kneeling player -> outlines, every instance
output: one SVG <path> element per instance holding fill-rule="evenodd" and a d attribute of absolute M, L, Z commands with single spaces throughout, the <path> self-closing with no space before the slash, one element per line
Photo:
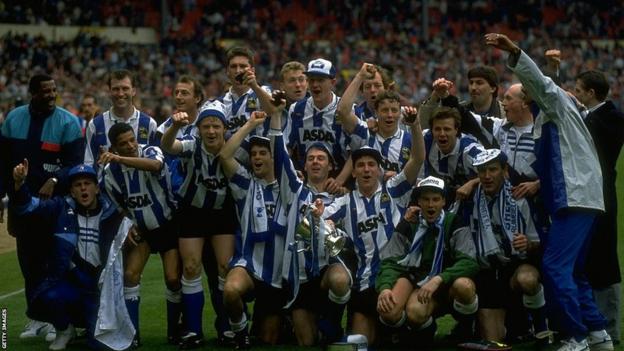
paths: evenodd
<path fill-rule="evenodd" d="M 509 305 L 511 292 L 521 292 L 524 305 L 531 314 L 535 333 L 538 338 L 548 336 L 544 312 L 545 298 L 537 266 L 540 243 L 527 201 L 523 199 L 514 199 L 512 195 L 512 187 L 506 176 L 508 168 L 505 154 L 496 149 L 489 149 L 477 155 L 473 164 L 478 170 L 480 184 L 474 195 L 474 204 L 470 226 L 476 242 L 477 258 L 484 268 L 475 279 L 480 299 L 480 308 L 478 314 L 481 335 L 484 339 L 500 342 L 505 338 L 505 308 Z"/>
<path fill-rule="evenodd" d="M 219 154 L 224 172 L 228 179 L 241 225 L 240 232 L 236 234 L 236 246 L 230 269 L 226 277 L 224 289 L 224 303 L 232 331 L 236 333 L 235 341 L 237 349 L 249 348 L 250 344 L 247 327 L 247 317 L 244 311 L 244 303 L 255 297 L 254 314 L 254 327 L 258 333 L 259 339 L 266 343 L 275 344 L 278 340 L 282 314 L 282 308 L 285 302 L 282 288 L 282 263 L 285 245 L 283 232 L 274 219 L 276 207 L 279 197 L 279 187 L 276 180 L 269 138 L 254 136 L 249 139 L 249 150 L 252 174 L 233 158 L 245 137 L 266 120 L 266 113 L 255 111 L 250 118 L 226 143 Z"/>
<path fill-rule="evenodd" d="M 431 344 L 436 329 L 435 318 L 450 311 L 464 328 L 471 328 L 478 305 L 475 285 L 471 279 L 478 272 L 479 267 L 474 256 L 475 250 L 469 229 L 461 224 L 460 218 L 443 210 L 445 205 L 444 180 L 430 176 L 419 182 L 416 191 L 418 207 L 411 208 L 411 216 L 417 216 L 409 226 L 401 226 L 404 230 L 395 232 L 389 242 L 380 254 L 382 259 L 380 271 L 376 283 L 376 288 L 379 293 L 377 308 L 382 324 L 399 329 L 407 322 L 408 326 L 416 334 L 407 336 L 402 342 L 409 341 L 412 346 Z"/>

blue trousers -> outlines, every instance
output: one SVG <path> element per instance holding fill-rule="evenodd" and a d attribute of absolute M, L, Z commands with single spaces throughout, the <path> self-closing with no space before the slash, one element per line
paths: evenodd
<path fill-rule="evenodd" d="M 606 325 L 606 320 L 600 313 L 595 303 L 591 287 L 584 273 L 586 254 L 596 213 L 591 211 L 575 210 L 561 210 L 552 217 L 552 224 L 548 233 L 543 238 L 542 244 L 544 248 L 544 252 L 542 261 L 546 298 L 562 332 L 568 336 L 580 340 L 586 338 L 589 331 L 602 330 Z"/>
<path fill-rule="evenodd" d="M 66 277 L 51 284 L 44 282 L 47 287 L 41 290 L 34 298 L 31 303 L 31 311 L 35 319 L 51 323 L 58 330 L 65 330 L 71 324 L 78 327 L 86 327 L 89 346 L 93 348 L 98 348 L 94 338 L 94 332 L 99 303 L 99 293 L 97 289 L 97 278 L 75 269 L 66 275 Z"/>

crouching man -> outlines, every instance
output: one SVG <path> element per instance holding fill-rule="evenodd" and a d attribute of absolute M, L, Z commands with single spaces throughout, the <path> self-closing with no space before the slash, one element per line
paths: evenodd
<path fill-rule="evenodd" d="M 401 343 L 410 343 L 407 346 L 420 348 L 431 344 L 436 330 L 435 318 L 450 311 L 458 321 L 461 328 L 471 330 L 478 304 L 475 285 L 471 278 L 478 273 L 479 267 L 475 257 L 475 248 L 468 227 L 463 226 L 459 217 L 444 211 L 445 204 L 445 182 L 441 179 L 431 176 L 419 182 L 416 189 L 417 207 L 411 207 L 406 216 L 412 221 L 409 226 L 399 226 L 388 243 L 380 254 L 382 259 L 380 271 L 376 283 L 376 288 L 379 293 L 377 308 L 381 322 L 392 329 L 401 328 Z"/>
<path fill-rule="evenodd" d="M 540 242 L 527 201 L 523 199 L 514 199 L 512 195 L 512 186 L 506 175 L 508 171 L 507 159 L 504 153 L 497 149 L 488 149 L 477 155 L 472 165 L 477 168 L 480 183 L 474 195 L 474 205 L 470 222 L 472 234 L 475 239 L 478 260 L 483 268 L 476 278 L 477 288 L 481 301 L 478 317 L 482 339 L 500 342 L 505 338 L 505 323 L 506 309 L 513 297 L 512 293 L 522 294 L 523 304 L 531 315 L 536 338 L 547 340 L 548 334 L 544 309 L 545 303 L 544 292 L 537 267 L 539 260 Z"/>
<path fill-rule="evenodd" d="M 96 172 L 89 165 L 78 165 L 69 170 L 70 196 L 57 196 L 45 201 L 32 196 L 24 184 L 28 171 L 28 159 L 13 169 L 15 197 L 13 205 L 19 215 L 35 214 L 51 225 L 54 234 L 48 276 L 35 290 L 32 307 L 35 318 L 51 323 L 57 330 L 56 338 L 49 346 L 49 350 L 63 350 L 75 334 L 74 326 L 85 327 L 87 331 L 89 347 L 100 348 L 100 342 L 115 350 L 126 349 L 132 342 L 135 332 L 126 310 L 123 298 L 123 277 L 120 250 L 133 221 L 123 217 L 106 198 L 100 196 Z"/>

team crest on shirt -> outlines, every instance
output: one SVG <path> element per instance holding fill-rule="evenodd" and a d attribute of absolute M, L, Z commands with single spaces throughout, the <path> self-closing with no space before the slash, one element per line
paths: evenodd
<path fill-rule="evenodd" d="M 143 127 L 139 127 L 138 130 L 138 135 L 140 139 L 147 139 L 148 137 L 148 132 L 147 128 Z"/>
<path fill-rule="evenodd" d="M 380 197 L 380 203 L 385 203 L 390 201 L 390 197 L 388 193 L 384 192 L 383 192 Z"/>
<path fill-rule="evenodd" d="M 406 147 L 402 147 L 400 152 L 403 159 L 408 160 L 410 156 L 410 149 Z"/>
<path fill-rule="evenodd" d="M 246 109 L 249 110 L 256 110 L 257 108 L 257 103 L 256 99 L 248 98 L 246 104 Z"/>

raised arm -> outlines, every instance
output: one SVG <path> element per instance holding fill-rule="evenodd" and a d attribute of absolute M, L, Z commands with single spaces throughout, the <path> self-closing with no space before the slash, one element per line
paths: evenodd
<path fill-rule="evenodd" d="M 421 167 L 425 159 L 425 148 L 424 139 L 419 119 L 414 117 L 414 121 L 410 125 L 412 140 L 411 152 L 410 157 L 403 170 L 407 180 L 410 184 L 415 184 Z M 415 107 L 405 107 L 405 114 L 417 114 Z"/>
<path fill-rule="evenodd" d="M 178 140 L 176 138 L 178 130 L 184 126 L 189 124 L 190 122 L 188 114 L 185 112 L 176 112 L 171 118 L 173 123 L 170 128 L 167 129 L 163 135 L 161 141 L 161 146 L 162 150 L 169 154 L 174 155 L 180 154 L 183 150 L 182 143 Z"/>
<path fill-rule="evenodd" d="M 285 106 L 285 101 L 278 106 L 278 110 L 274 112 L 270 119 L 270 129 L 269 134 L 274 162 L 275 176 L 279 183 L 280 191 L 280 196 L 284 199 L 286 204 L 291 204 L 294 200 L 294 195 L 302 185 L 302 181 L 298 177 L 287 149 L 281 127 L 282 110 Z"/>
<path fill-rule="evenodd" d="M 358 123 L 358 119 L 352 111 L 352 107 L 361 86 L 364 80 L 374 78 L 377 71 L 374 65 L 368 63 L 364 63 L 343 94 L 337 107 L 336 116 L 341 122 L 345 131 L 350 134 L 354 131 Z"/>
<path fill-rule="evenodd" d="M 151 153 L 157 153 L 152 157 L 124 157 L 109 151 L 101 150 L 98 162 L 102 167 L 109 163 L 118 163 L 133 168 L 144 171 L 154 172 L 158 172 L 162 169 L 164 160 L 159 148 Z M 159 158 L 157 154 L 160 154 Z"/>
<path fill-rule="evenodd" d="M 248 69 L 245 73 L 243 79 L 244 84 L 250 87 L 255 93 L 259 100 L 261 109 L 267 113 L 267 114 L 272 115 L 276 110 L 276 106 L 272 104 L 272 98 L 270 93 L 266 90 L 261 87 L 257 82 L 254 70 Z"/>
<path fill-rule="evenodd" d="M 559 118 L 567 115 L 574 114 L 581 118 L 579 113 L 573 101 L 564 90 L 557 86 L 552 79 L 544 75 L 532 59 L 504 34 L 492 33 L 487 33 L 485 37 L 486 44 L 510 53 L 508 60 L 508 65 L 517 76 L 528 93 L 529 97 L 536 102 L 542 111 L 550 118 Z"/>
<path fill-rule="evenodd" d="M 249 120 L 234 134 L 230 138 L 223 146 L 219 153 L 220 161 L 226 177 L 230 178 L 235 175 L 240 165 L 233 156 L 240 147 L 245 138 L 259 125 L 264 123 L 267 117 L 267 113 L 260 111 L 253 111 Z"/>

